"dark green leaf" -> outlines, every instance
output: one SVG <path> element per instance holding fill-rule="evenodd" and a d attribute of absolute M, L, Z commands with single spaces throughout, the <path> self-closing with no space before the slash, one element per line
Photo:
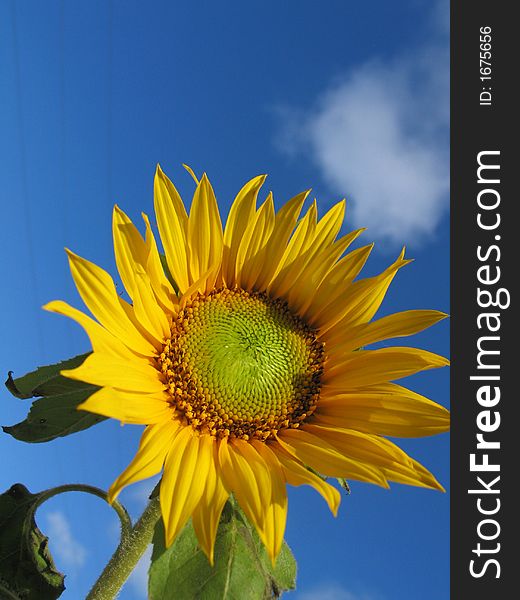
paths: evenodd
<path fill-rule="evenodd" d="M 78 382 L 64 377 L 59 374 L 61 370 L 76 368 L 82 364 L 89 354 L 89 352 L 58 363 L 38 368 L 34 371 L 30 372 L 23 376 L 15 379 L 12 378 L 12 372 L 9 372 L 6 386 L 12 394 L 19 398 L 24 399 L 40 396 L 46 396 L 65 392 L 73 389 L 77 389 Z M 80 387 L 85 387 L 85 384 L 80 383 Z"/>
<path fill-rule="evenodd" d="M 77 405 L 86 400 L 98 388 L 91 386 L 87 389 L 41 398 L 33 402 L 30 410 L 25 420 L 12 426 L 4 426 L 3 431 L 24 442 L 35 443 L 45 442 L 86 429 L 104 420 L 103 416 L 76 409 Z"/>
<path fill-rule="evenodd" d="M 164 544 L 164 529 L 161 521 L 157 524 L 153 542 L 154 546 L 149 576 L 149 600 L 264 600 L 278 598 L 282 591 L 295 588 L 296 564 L 289 547 L 285 543 L 274 568 L 260 539 L 234 501 L 228 501 L 222 515 L 215 545 L 215 566 L 211 567 L 199 546 L 191 522 L 186 526 L 172 546 L 166 550 Z"/>
<path fill-rule="evenodd" d="M 59 597 L 65 588 L 63 575 L 57 571 L 47 545 L 48 540 L 37 527 L 34 518 L 31 514 L 38 498 L 38 494 L 32 494 L 21 484 L 15 484 L 7 491 L 0 495 L 0 598 L 16 600 L 54 600 Z"/>
<path fill-rule="evenodd" d="M 84 401 L 99 388 L 95 386 L 67 378 L 59 374 L 61 370 L 74 368 L 82 364 L 88 354 L 83 354 L 62 362 L 40 368 L 19 378 L 13 379 L 10 372 L 6 385 L 11 392 L 16 396 L 23 399 L 42 396 L 34 401 L 25 420 L 12 426 L 4 426 L 3 430 L 19 440 L 34 443 L 45 442 L 86 429 L 104 420 L 105 417 L 82 411 L 77 411 L 77 406 Z"/>

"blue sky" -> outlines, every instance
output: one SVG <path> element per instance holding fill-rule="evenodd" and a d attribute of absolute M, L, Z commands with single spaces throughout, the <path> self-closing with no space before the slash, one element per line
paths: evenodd
<path fill-rule="evenodd" d="M 349 204 L 345 231 L 367 225 L 360 244 L 377 242 L 365 273 L 381 271 L 405 244 L 414 262 L 399 273 L 380 312 L 430 307 L 449 312 L 448 148 L 448 3 L 412 0 L 389 4 L 383 1 L 214 2 L 13 1 L 0 3 L 0 77 L 5 87 L 0 99 L 0 199 L 4 221 L 0 245 L 4 285 L 0 300 L 1 329 L 0 368 L 19 375 L 38 366 L 88 350 L 88 341 L 78 326 L 39 308 L 47 301 L 58 298 L 82 306 L 68 274 L 64 245 L 115 273 L 111 241 L 111 210 L 115 201 L 138 222 L 141 210 L 151 214 L 153 173 L 158 161 L 188 200 L 194 186 L 180 164 L 189 163 L 198 174 L 207 170 L 225 216 L 233 196 L 247 179 L 264 172 L 278 204 L 311 186 L 321 213 L 345 195 Z M 320 496 L 302 487 L 291 491 L 287 538 L 299 563 L 298 590 L 286 597 L 300 600 L 437 600 L 449 597 L 449 495 L 396 485 L 389 491 L 353 482 L 351 496 L 343 498 L 338 518 L 334 520 Z M 94 429 L 44 445 L 27 445 L 0 434 L 0 490 L 20 480 L 33 491 L 77 480 L 106 488 L 129 461 L 137 445 L 140 428 L 107 421 Z M 39 527 L 49 535 L 58 566 L 67 574 L 65 599 L 83 598 L 117 543 L 117 519 L 95 498 L 69 493 L 50 502 L 38 512 Z M 431 439 L 403 441 L 401 445 L 430 468 L 448 489 L 449 438 L 446 434 Z M 447 406 L 449 374 L 446 369 L 410 378 L 405 384 Z M 407 342 L 447 355 L 449 324 L 445 322 Z M 12 424 L 24 418 L 28 405 L 4 392 L 0 394 L 0 424 Z M 137 517 L 153 481 L 127 489 L 120 498 Z M 144 598 L 145 564 L 120 593 L 124 600 Z"/>

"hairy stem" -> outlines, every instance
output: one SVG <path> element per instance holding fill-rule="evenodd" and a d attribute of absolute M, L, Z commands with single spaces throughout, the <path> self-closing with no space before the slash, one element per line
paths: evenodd
<path fill-rule="evenodd" d="M 127 537 L 122 539 L 120 544 L 98 579 L 87 596 L 85 600 L 110 600 L 114 599 L 152 540 L 154 528 L 161 514 L 159 499 L 153 498 Z"/>

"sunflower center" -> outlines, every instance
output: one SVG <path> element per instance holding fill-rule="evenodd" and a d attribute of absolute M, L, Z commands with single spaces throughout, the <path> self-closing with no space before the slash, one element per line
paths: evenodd
<path fill-rule="evenodd" d="M 282 428 L 297 427 L 314 411 L 319 396 L 323 357 L 323 344 L 317 340 L 315 333 L 298 317 L 291 312 L 284 301 L 270 299 L 266 294 L 225 289 L 194 297 L 179 314 L 172 326 L 170 339 L 165 345 L 159 359 L 175 409 L 193 427 L 219 437 L 230 436 L 245 439 L 255 438 L 266 440 Z"/>

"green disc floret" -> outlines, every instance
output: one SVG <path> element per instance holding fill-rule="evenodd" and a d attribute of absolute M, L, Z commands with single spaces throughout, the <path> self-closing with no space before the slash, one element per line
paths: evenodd
<path fill-rule="evenodd" d="M 172 334 L 160 357 L 162 371 L 165 375 L 174 406 L 191 425 L 221 437 L 229 435 L 246 439 L 253 437 L 265 440 L 281 428 L 298 426 L 314 409 L 319 395 L 323 356 L 323 345 L 318 341 L 314 332 L 297 316 L 290 311 L 285 301 L 269 298 L 267 294 L 223 289 L 195 297 L 181 310 L 172 326 Z"/>

